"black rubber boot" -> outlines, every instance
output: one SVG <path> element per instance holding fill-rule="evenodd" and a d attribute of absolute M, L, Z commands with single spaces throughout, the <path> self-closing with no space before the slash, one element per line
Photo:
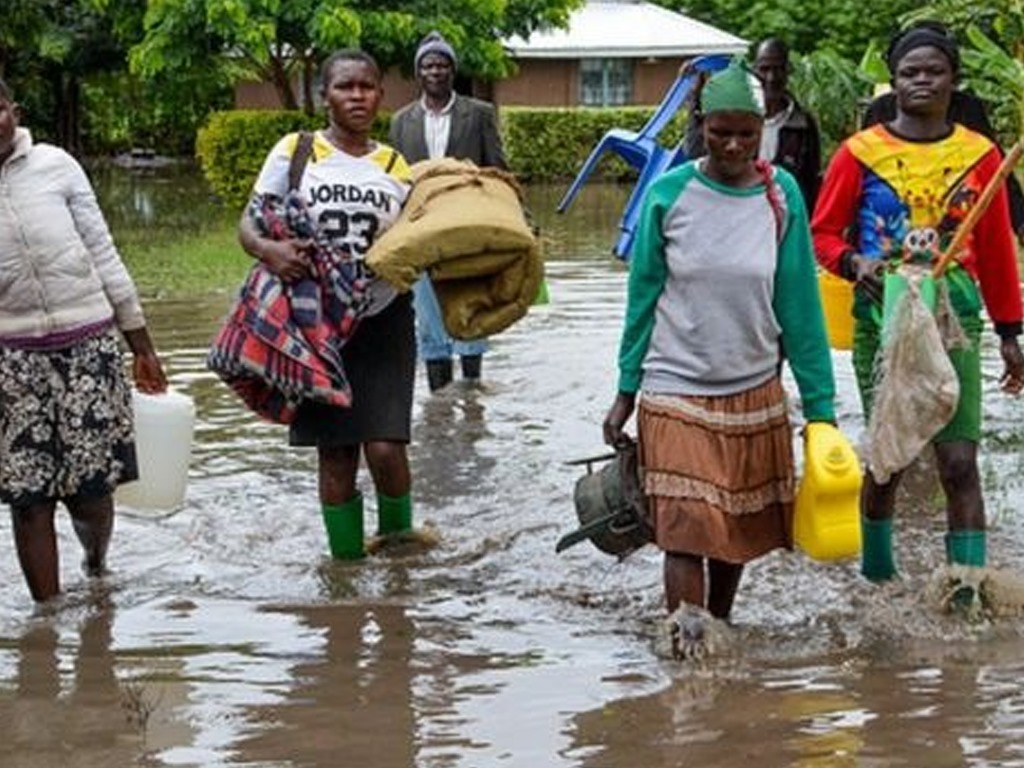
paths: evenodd
<path fill-rule="evenodd" d="M 440 359 L 436 360 L 427 360 L 426 365 L 428 385 L 431 392 L 437 391 L 451 383 L 453 379 L 453 367 L 451 359 Z"/>
<path fill-rule="evenodd" d="M 481 379 L 482 355 L 468 355 L 461 357 L 461 370 L 463 379 L 477 380 Z"/>

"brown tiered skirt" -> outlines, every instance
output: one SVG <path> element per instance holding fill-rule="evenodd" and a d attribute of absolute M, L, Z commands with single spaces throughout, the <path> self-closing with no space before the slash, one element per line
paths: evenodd
<path fill-rule="evenodd" d="M 776 548 L 791 548 L 795 475 L 792 440 L 783 387 L 777 377 L 764 384 L 733 396 L 686 396 L 643 394 L 639 403 L 638 428 L 643 481 L 657 544 L 664 551 L 697 555 L 734 563 L 745 563 Z"/>

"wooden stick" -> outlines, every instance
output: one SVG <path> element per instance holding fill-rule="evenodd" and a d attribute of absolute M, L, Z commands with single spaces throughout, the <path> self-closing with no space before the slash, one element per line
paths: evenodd
<path fill-rule="evenodd" d="M 945 251 L 935 265 L 933 269 L 933 277 L 941 277 L 991 203 L 999 189 L 1024 154 L 1024 139 L 1020 139 L 1011 149 L 1004 158 L 997 171 L 990 180 L 973 206 L 959 226 Z"/>

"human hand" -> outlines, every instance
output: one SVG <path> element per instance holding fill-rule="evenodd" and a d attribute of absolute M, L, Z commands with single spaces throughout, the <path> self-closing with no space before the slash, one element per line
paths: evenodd
<path fill-rule="evenodd" d="M 812 419 L 807 422 L 808 427 L 812 424 L 826 424 L 834 428 L 838 428 L 838 423 L 836 419 L 830 419 L 832 420 L 825 419 L 815 418 L 817 419 Z M 807 432 L 807 428 L 805 427 L 802 433 L 806 436 Z"/>
<path fill-rule="evenodd" d="M 624 426 L 634 410 L 635 395 L 631 393 L 619 392 L 616 397 L 603 422 L 603 435 L 605 443 L 611 446 L 616 446 L 624 440 L 628 439 L 623 431 Z"/>
<path fill-rule="evenodd" d="M 132 373 L 136 388 L 141 392 L 148 394 L 160 394 L 167 390 L 167 380 L 158 356 L 152 350 L 134 354 L 132 365 Z"/>
<path fill-rule="evenodd" d="M 313 246 L 311 241 L 305 240 L 291 239 L 287 240 L 265 240 L 260 253 L 260 261 L 274 274 L 286 283 L 295 282 L 309 277 L 311 273 L 311 264 L 309 255 Z"/>
<path fill-rule="evenodd" d="M 855 289 L 860 291 L 874 303 L 881 304 L 883 300 L 883 276 L 885 265 L 880 259 L 869 258 L 860 254 L 850 255 L 849 270 L 853 277 Z"/>
<path fill-rule="evenodd" d="M 1000 346 L 1000 351 L 1004 364 L 1004 371 L 1000 379 L 1000 385 L 1003 391 L 1013 395 L 1019 395 L 1024 388 L 1024 357 L 1016 337 L 1007 337 L 1002 339 Z"/>

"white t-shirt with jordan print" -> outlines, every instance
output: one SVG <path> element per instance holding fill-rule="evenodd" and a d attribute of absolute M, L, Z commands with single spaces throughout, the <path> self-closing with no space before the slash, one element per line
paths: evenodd
<path fill-rule="evenodd" d="M 366 253 L 376 238 L 394 224 L 409 193 L 411 174 L 403 155 L 387 145 L 375 143 L 371 152 L 362 156 L 352 156 L 339 149 L 319 131 L 314 134 L 313 152 L 302 176 L 299 188 L 313 219 L 334 245 L 350 253 L 372 278 L 368 288 L 369 304 L 363 316 L 376 314 L 386 307 L 398 293 L 391 285 L 373 275 L 364 262 Z M 288 176 L 291 159 L 297 145 L 299 133 L 291 133 L 282 138 L 269 153 L 254 186 L 255 194 L 273 194 L 283 198 L 288 190 Z"/>

